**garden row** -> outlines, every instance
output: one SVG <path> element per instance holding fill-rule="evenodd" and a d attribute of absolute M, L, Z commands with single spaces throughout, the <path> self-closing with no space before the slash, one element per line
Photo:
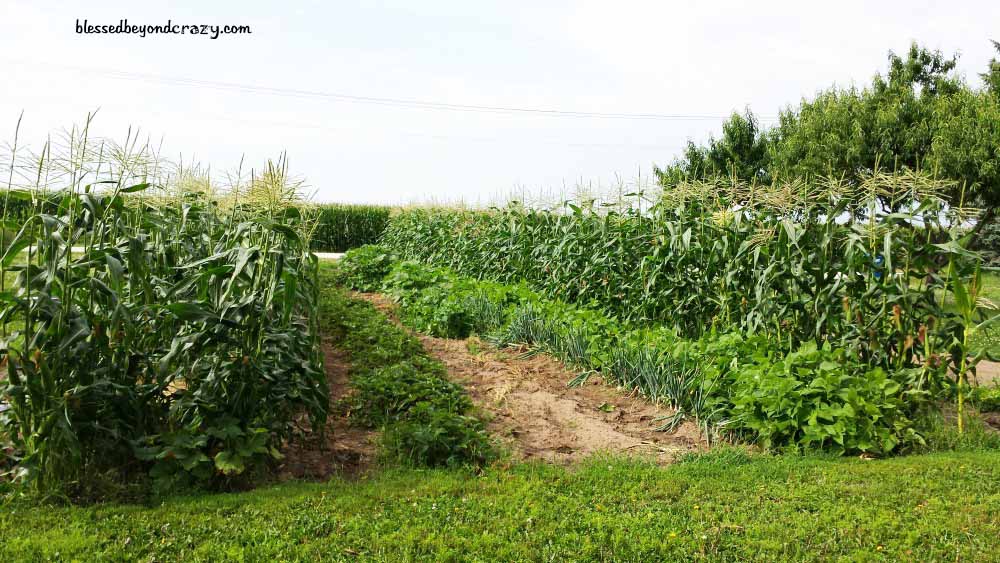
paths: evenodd
<path fill-rule="evenodd" d="M 464 387 L 448 380 L 444 365 L 428 356 L 418 338 L 392 322 L 368 302 L 353 298 L 331 283 L 324 283 L 320 311 L 322 330 L 338 347 L 350 353 L 350 392 L 340 399 L 341 407 L 353 423 L 381 431 L 383 459 L 390 463 L 419 467 L 481 465 L 494 458 L 496 451 L 481 422 L 471 414 L 473 407 Z"/>
<path fill-rule="evenodd" d="M 583 374 L 571 384 L 580 384 L 588 375 L 599 371 L 605 380 L 641 392 L 647 399 L 676 407 L 678 415 L 660 422 L 666 431 L 688 416 L 697 420 L 708 437 L 747 440 L 785 451 L 825 450 L 843 453 L 885 453 L 923 449 L 942 424 L 936 401 L 953 396 L 954 384 L 943 378 L 933 382 L 914 377 L 912 371 L 886 369 L 868 364 L 841 347 L 804 342 L 787 352 L 763 334 L 747 335 L 738 330 L 708 332 L 697 338 L 686 338 L 675 329 L 615 319 L 600 309 L 574 305 L 544 296 L 523 283 L 512 285 L 463 277 L 448 269 L 402 260 L 385 247 L 369 246 L 350 251 L 337 267 L 341 282 L 360 291 L 383 291 L 400 303 L 401 321 L 415 329 L 441 337 L 464 337 L 476 332 L 497 346 L 527 346 L 553 354 Z"/>
<path fill-rule="evenodd" d="M 570 202 L 556 209 L 533 209 L 517 205 L 486 211 L 435 209 L 406 209 L 393 218 L 382 242 L 402 257 L 450 268 L 463 275 L 507 283 L 525 281 L 544 294 L 570 302 L 594 304 L 625 320 L 672 325 L 693 338 L 718 327 L 766 334 L 791 346 L 810 340 L 848 346 L 884 366 L 912 366 L 927 350 L 908 342 L 926 331 L 931 354 L 943 353 L 964 330 L 959 316 L 947 309 L 939 294 L 970 284 L 981 261 L 963 247 L 960 210 L 946 207 L 935 194 L 942 186 L 919 176 L 874 176 L 858 187 L 840 184 L 759 186 L 735 184 L 685 184 L 613 207 Z M 919 195 L 921 204 L 911 211 L 883 212 L 882 201 L 895 195 L 906 202 Z"/>

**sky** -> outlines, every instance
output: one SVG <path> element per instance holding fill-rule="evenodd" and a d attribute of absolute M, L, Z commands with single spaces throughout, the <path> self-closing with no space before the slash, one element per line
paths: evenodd
<path fill-rule="evenodd" d="M 97 109 L 92 133 L 123 140 L 130 126 L 141 129 L 170 159 L 208 163 L 214 171 L 234 170 L 241 161 L 255 168 L 287 151 L 292 172 L 304 179 L 316 201 L 398 203 L 429 201 L 487 203 L 520 191 L 560 193 L 582 183 L 602 189 L 649 178 L 654 164 L 668 164 L 690 139 L 698 143 L 719 132 L 725 116 L 749 106 L 767 124 L 783 108 L 830 86 L 863 85 L 885 68 L 888 51 L 905 52 L 912 40 L 949 54 L 960 52 L 959 70 L 974 85 L 994 54 L 990 39 L 1000 39 L 1000 2 L 858 2 L 787 2 L 507 1 L 336 2 L 178 1 L 150 3 L 127 1 L 0 0 L 0 137 L 9 143 L 22 110 L 21 142 L 39 146 L 48 134 L 81 122 Z M 133 24 L 250 25 L 251 34 L 209 36 L 77 34 L 75 24 L 116 25 L 122 18 Z M 453 106 L 514 108 L 527 111 L 459 109 Z"/>

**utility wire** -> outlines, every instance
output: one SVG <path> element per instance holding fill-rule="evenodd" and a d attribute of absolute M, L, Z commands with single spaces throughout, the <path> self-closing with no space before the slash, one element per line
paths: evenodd
<path fill-rule="evenodd" d="M 116 70 L 79 67 L 46 62 L 42 65 L 69 71 L 121 80 L 134 80 L 172 85 L 204 88 L 288 97 L 322 99 L 345 102 L 388 106 L 397 108 L 529 115 L 551 117 L 665 121 L 724 121 L 728 116 L 696 114 L 618 113 L 572 111 L 555 109 L 461 104 L 408 99 L 353 95 L 330 92 L 285 88 L 279 88 L 237 83 L 175 77 Z M 35 67 L 40 63 L 3 58 L 5 62 Z M 769 121 L 770 117 L 760 116 L 762 120 Z"/>

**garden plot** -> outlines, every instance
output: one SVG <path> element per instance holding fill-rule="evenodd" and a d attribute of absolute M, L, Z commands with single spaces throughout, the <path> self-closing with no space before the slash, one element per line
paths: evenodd
<path fill-rule="evenodd" d="M 673 410 L 654 405 L 643 399 L 623 394 L 594 376 L 586 385 L 571 388 L 566 385 L 575 375 L 560 362 L 545 354 L 524 354 L 516 350 L 494 350 L 475 337 L 468 339 L 449 339 L 416 334 L 428 353 L 447 367 L 449 379 L 463 385 L 478 408 L 489 414 L 487 426 L 491 434 L 501 439 L 517 458 L 563 463 L 571 463 L 601 451 L 651 457 L 666 464 L 684 453 L 695 450 L 704 443 L 695 424 L 687 421 L 670 433 L 655 431 L 662 419 L 673 414 Z M 365 293 L 356 295 L 370 302 L 394 320 L 397 306 L 388 298 L 379 294 Z"/>

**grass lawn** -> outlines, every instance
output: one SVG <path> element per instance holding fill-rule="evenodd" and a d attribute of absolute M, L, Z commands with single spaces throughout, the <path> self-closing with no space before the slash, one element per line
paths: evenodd
<path fill-rule="evenodd" d="M 1000 306 L 1000 273 L 984 273 L 982 277 L 983 283 L 982 296 L 988 298 L 996 304 Z"/>
<path fill-rule="evenodd" d="M 215 560 L 367 559 L 492 560 L 608 559 L 629 560 L 741 559 L 996 560 L 1000 555 L 1000 452 L 973 452 L 920 455 L 873 461 L 856 459 L 748 456 L 737 449 L 721 451 L 662 469 L 638 461 L 598 459 L 576 469 L 530 464 L 491 468 L 479 476 L 460 470 L 392 470 L 358 482 L 334 481 L 324 484 L 288 483 L 245 493 L 168 498 L 152 506 L 104 505 L 85 507 L 43 506 L 15 500 L 0 506 L 0 560 L 98 559 Z"/>
<path fill-rule="evenodd" d="M 974 349 L 985 349 L 992 352 L 995 356 L 1000 356 L 1000 325 L 995 325 L 974 336 L 972 345 Z M 979 295 L 989 300 L 995 305 L 1000 306 L 1000 273 L 989 272 L 982 275 L 983 286 Z M 987 313 L 991 315 L 998 314 L 998 311 L 988 311 Z"/>

